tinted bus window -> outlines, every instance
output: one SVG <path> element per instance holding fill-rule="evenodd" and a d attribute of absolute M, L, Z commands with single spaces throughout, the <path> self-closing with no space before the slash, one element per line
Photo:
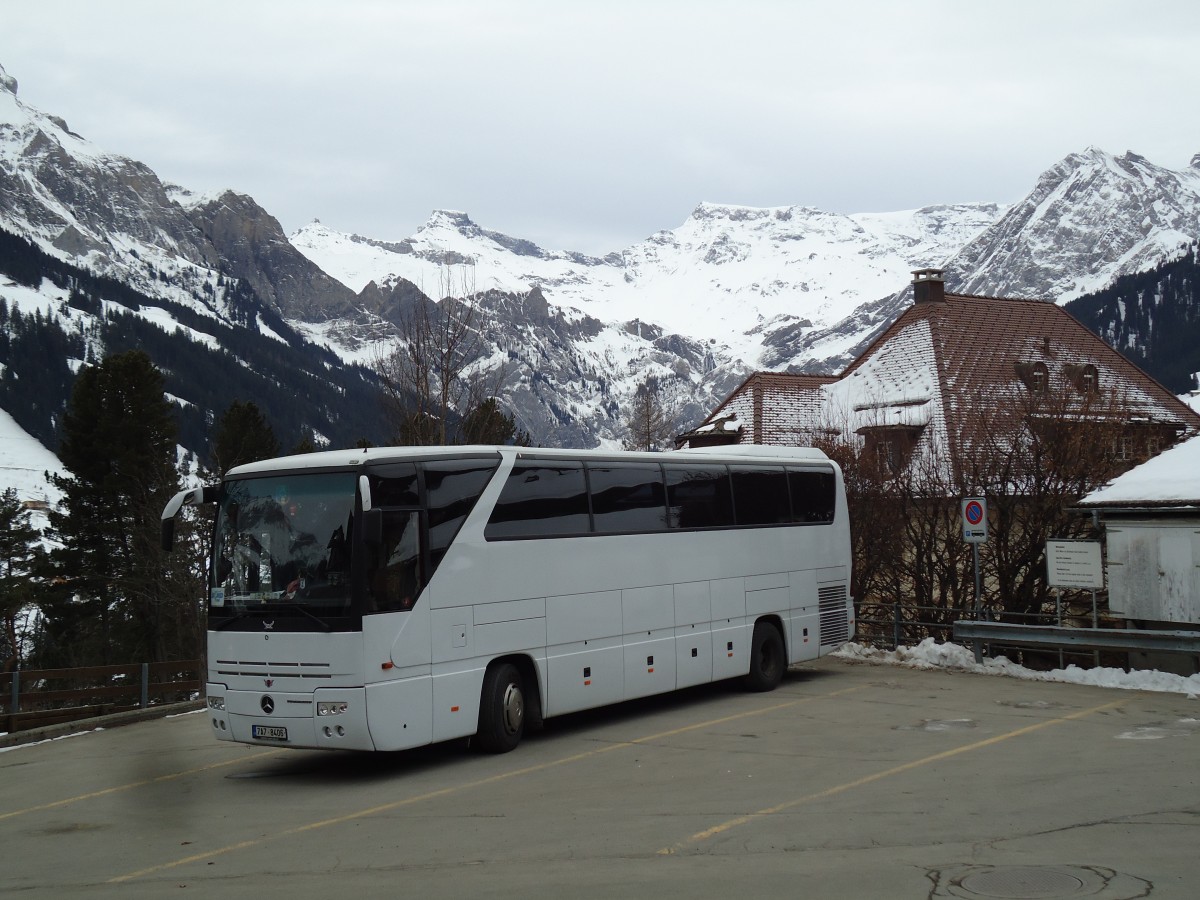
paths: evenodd
<path fill-rule="evenodd" d="M 370 484 L 372 505 L 378 507 L 413 507 L 419 505 L 419 497 L 416 465 L 412 463 L 395 463 L 382 466 L 372 467 L 370 471 Z"/>
<path fill-rule="evenodd" d="M 498 466 L 498 460 L 447 460 L 422 463 L 427 503 L 431 574 L 440 562 Z"/>
<path fill-rule="evenodd" d="M 792 518 L 789 498 L 787 476 L 783 468 L 733 466 L 731 470 L 732 487 L 737 524 L 741 526 L 760 526 L 792 523 Z"/>
<path fill-rule="evenodd" d="M 413 608 L 422 587 L 419 534 L 420 514 L 416 511 L 388 510 L 384 514 L 383 544 L 377 566 L 373 570 L 368 585 L 369 608 L 376 611 L 408 610 Z"/>
<path fill-rule="evenodd" d="M 788 477 L 793 513 L 793 521 L 801 523 L 828 523 L 834 520 L 836 508 L 836 486 L 834 474 L 830 471 L 821 471 L 788 469 Z"/>
<path fill-rule="evenodd" d="M 542 537 L 561 535 L 586 534 L 590 529 L 587 492 L 582 462 L 542 462 L 517 462 L 510 474 L 485 529 L 486 539 Z"/>
<path fill-rule="evenodd" d="M 662 473 L 659 466 L 614 464 L 588 467 L 594 528 L 597 533 L 642 532 L 663 530 L 667 528 L 665 491 Z"/>
<path fill-rule="evenodd" d="M 729 476 L 724 466 L 711 466 L 691 465 L 687 466 L 665 465 L 664 472 L 666 480 L 669 523 L 672 528 L 700 528 L 732 526 L 734 522 Z"/>

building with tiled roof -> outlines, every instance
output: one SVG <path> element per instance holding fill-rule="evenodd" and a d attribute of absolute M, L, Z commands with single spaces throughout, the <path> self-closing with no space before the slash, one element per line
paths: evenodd
<path fill-rule="evenodd" d="M 1002 406 L 1020 407 L 1025 421 L 1038 418 L 1038 398 L 1045 398 L 1042 415 L 1111 422 L 1112 455 L 1118 460 L 1145 459 L 1182 437 L 1200 432 L 1200 415 L 1091 332 L 1063 308 L 1051 302 L 945 293 L 942 271 L 928 268 L 914 273 L 914 303 L 838 377 L 757 373 L 746 380 L 699 427 L 675 439 L 679 447 L 718 443 L 819 444 L 830 437 L 860 438 L 864 451 L 894 469 L 919 453 L 937 457 L 940 448 L 959 447 L 982 411 Z M 732 417 L 739 427 L 709 428 L 715 421 Z"/>

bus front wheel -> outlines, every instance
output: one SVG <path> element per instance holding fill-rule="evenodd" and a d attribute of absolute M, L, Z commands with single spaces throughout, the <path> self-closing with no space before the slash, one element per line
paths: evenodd
<path fill-rule="evenodd" d="M 522 677 L 517 667 L 509 663 L 503 663 L 492 667 L 486 673 L 482 690 L 478 730 L 476 736 L 477 746 L 486 753 L 501 753 L 510 751 L 518 745 L 523 735 L 525 706 Z"/>
<path fill-rule="evenodd" d="M 778 630 L 773 624 L 764 621 L 756 623 L 753 631 L 750 658 L 750 669 L 744 680 L 744 686 L 749 690 L 759 692 L 771 691 L 777 687 L 781 682 L 785 666 L 785 652 L 783 642 Z"/>

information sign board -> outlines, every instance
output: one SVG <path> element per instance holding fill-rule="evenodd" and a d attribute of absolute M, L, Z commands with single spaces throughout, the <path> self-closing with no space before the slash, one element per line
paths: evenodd
<path fill-rule="evenodd" d="M 1102 589 L 1104 585 L 1101 544 L 1093 541 L 1061 539 L 1047 541 L 1046 552 L 1049 585 L 1064 588 Z"/>

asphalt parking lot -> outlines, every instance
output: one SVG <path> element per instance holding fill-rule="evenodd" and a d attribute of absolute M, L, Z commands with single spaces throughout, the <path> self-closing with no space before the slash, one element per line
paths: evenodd
<path fill-rule="evenodd" d="M 1196 849 L 1200 825 L 1200 701 L 1175 694 L 1156 694 L 826 660 L 793 669 L 777 692 L 751 695 L 722 684 L 554 720 L 510 754 L 484 757 L 457 743 L 389 755 L 334 754 L 213 742 L 201 712 L 14 748 L 0 754 L 0 895 L 8 897 L 481 897 L 550 896 L 702 898 L 754 893 L 772 897 L 1194 897 L 1200 870 Z"/>

